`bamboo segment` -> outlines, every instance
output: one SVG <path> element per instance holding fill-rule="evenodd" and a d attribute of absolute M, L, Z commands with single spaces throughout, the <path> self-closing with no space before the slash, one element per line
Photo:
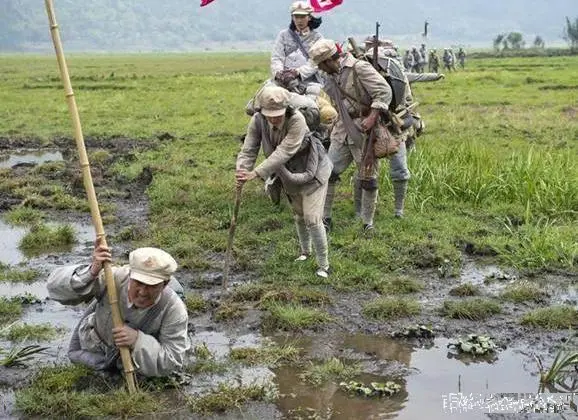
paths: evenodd
<path fill-rule="evenodd" d="M 61 77 L 64 87 L 66 100 L 72 119 L 75 134 L 76 144 L 79 156 L 85 190 L 87 194 L 91 215 L 97 238 L 101 238 L 102 245 L 107 246 L 105 234 L 92 178 L 78 111 L 70 80 L 67 66 L 63 52 L 62 45 L 53 7 L 53 0 L 45 0 L 45 4 L 50 26 L 51 34 L 55 49 Z M 108 296 L 111 307 L 114 327 L 123 327 L 123 322 L 118 302 L 117 291 L 110 263 L 104 263 L 104 270 Z M 136 391 L 136 384 L 134 374 L 134 370 L 129 347 L 120 347 L 120 353 L 128 389 L 131 394 Z"/>

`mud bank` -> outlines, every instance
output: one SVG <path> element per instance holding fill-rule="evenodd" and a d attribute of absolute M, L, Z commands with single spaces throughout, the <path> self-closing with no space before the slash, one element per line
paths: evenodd
<path fill-rule="evenodd" d="M 498 418 L 503 414 L 486 406 L 453 412 L 451 404 L 456 395 L 494 395 L 500 393 L 536 393 L 539 388 L 538 368 L 533 355 L 538 355 L 548 365 L 557 351 L 576 342 L 576 332 L 572 330 L 548 330 L 520 326 L 520 316 L 530 310 L 558 304 L 578 308 L 578 277 L 570 274 L 546 274 L 529 280 L 541 286 L 545 293 L 540 299 L 522 303 L 502 302 L 501 311 L 484 320 L 452 319 L 439 312 L 452 289 L 464 284 L 477 286 L 479 298 L 497 299 L 505 289 L 519 281 L 520 273 L 466 258 L 459 275 L 444 279 L 435 269 L 411 273 L 424 287 L 412 295 L 421 307 L 419 314 L 397 319 L 372 320 L 363 315 L 364 305 L 383 295 L 375 291 L 338 292 L 329 287 L 319 288 L 330 297 L 322 307 L 331 317 L 331 321 L 313 330 L 286 332 L 263 329 L 263 310 L 258 299 L 241 301 L 239 315 L 228 321 L 219 320 L 218 310 L 238 288 L 260 280 L 250 273 L 234 273 L 230 290 L 223 292 L 220 285 L 221 273 L 181 270 L 179 276 L 186 291 L 201 295 L 206 303 L 204 310 L 191 315 L 191 366 L 200 363 L 199 349 L 207 349 L 207 357 L 218 370 L 192 373 L 178 391 L 165 391 L 164 397 L 173 402 L 171 410 L 138 418 L 192 418 L 185 405 L 186 396 L 208 394 L 221 385 L 266 387 L 274 397 L 270 402 L 252 402 L 239 409 L 204 417 L 211 418 L 371 419 L 396 417 L 401 419 Z M 19 322 L 30 324 L 49 323 L 62 331 L 56 339 L 40 343 L 48 348 L 25 368 L 0 368 L 0 418 L 29 418 L 16 409 L 14 392 L 28 385 L 39 367 L 66 363 L 66 351 L 72 329 L 81 315 L 83 307 L 67 307 L 47 299 L 45 277 L 55 266 L 90 261 L 93 233 L 87 213 L 74 209 L 52 207 L 45 201 L 33 200 L 19 189 L 3 188 L 0 194 L 0 208 L 4 213 L 14 208 L 30 206 L 46 212 L 48 220 L 72 223 L 77 234 L 77 242 L 70 249 L 33 256 L 23 254 L 17 246 L 28 228 L 14 227 L 0 220 L 0 235 L 4 238 L 0 250 L 0 261 L 13 268 L 38 270 L 38 277 L 31 283 L 0 283 L 0 296 L 13 297 L 29 293 L 41 301 L 25 305 Z M 147 225 L 148 206 L 145 191 L 155 174 L 147 168 L 137 179 L 129 181 L 108 171 L 115 162 L 134 159 L 135 153 L 171 140 L 170 134 L 147 142 L 121 138 L 87 139 L 88 152 L 98 152 L 101 160 L 92 169 L 98 191 L 107 193 L 104 203 L 113 205 L 105 231 L 113 239 L 116 254 L 122 260 L 132 245 L 118 234 L 126 227 Z M 71 139 L 57 139 L 50 143 L 4 139 L 0 147 L 3 180 L 13 184 L 32 177 L 61 185 L 66 194 L 80 200 L 83 196 Z M 355 373 L 350 379 L 365 384 L 393 381 L 401 387 L 392 397 L 359 397 L 346 392 L 339 384 L 346 379 L 336 376 L 314 383 L 306 378 L 313 367 L 334 358 L 349 366 L 355 366 Z M 231 358 L 236 349 L 273 346 L 293 346 L 299 353 L 299 359 L 283 364 L 266 362 L 247 365 Z M 488 357 L 459 356 L 448 348 L 451 341 L 469 334 L 487 335 L 493 338 L 497 346 L 496 352 Z M 412 325 L 426 325 L 434 335 L 425 339 L 399 339 L 391 336 Z M 576 418 L 576 407 L 568 404 L 561 413 L 547 418 Z M 518 404 L 509 411 L 518 413 L 513 418 L 534 418 L 518 412 L 531 409 Z M 14 344 L 0 337 L 0 348 L 9 349 Z M 50 190 L 44 190 L 49 203 L 54 201 Z M 26 187 L 42 185 L 35 181 Z"/>

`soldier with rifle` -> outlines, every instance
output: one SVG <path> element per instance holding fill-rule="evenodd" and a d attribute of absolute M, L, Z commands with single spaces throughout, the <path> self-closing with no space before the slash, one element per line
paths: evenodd
<path fill-rule="evenodd" d="M 369 62 L 356 59 L 353 55 L 343 52 L 332 40 L 320 40 L 313 45 L 310 53 L 312 61 L 323 71 L 329 75 L 325 89 L 337 107 L 339 118 L 332 131 L 329 156 L 335 166 L 329 183 L 324 212 L 324 221 L 326 228 L 330 228 L 332 223 L 331 214 L 337 182 L 341 173 L 355 160 L 357 171 L 354 181 L 355 214 L 362 219 L 364 232 L 370 233 L 373 229 L 374 217 L 378 193 L 378 181 L 379 162 L 372 154 L 372 147 L 368 147 L 368 137 L 379 118 L 390 118 L 390 111 L 395 105 L 392 101 L 394 95 L 389 84 Z M 400 149 L 390 160 L 390 173 L 396 193 L 396 215 L 400 217 L 403 213 L 403 200 L 410 175 L 407 167 L 405 146 L 402 141 Z M 377 49 L 375 49 L 375 57 L 377 61 Z M 379 39 L 376 35 L 376 46 Z"/>

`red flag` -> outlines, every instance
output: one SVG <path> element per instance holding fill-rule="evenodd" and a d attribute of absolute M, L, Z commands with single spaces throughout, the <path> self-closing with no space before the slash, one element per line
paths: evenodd
<path fill-rule="evenodd" d="M 203 7 L 209 4 L 215 0 L 201 0 L 200 8 L 201 7 Z"/>
<path fill-rule="evenodd" d="M 342 4 L 343 0 L 310 0 L 310 3 L 315 13 L 317 13 L 327 11 L 333 8 Z"/>

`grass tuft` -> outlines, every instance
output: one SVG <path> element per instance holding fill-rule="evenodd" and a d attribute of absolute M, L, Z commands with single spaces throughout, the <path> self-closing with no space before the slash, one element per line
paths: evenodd
<path fill-rule="evenodd" d="M 512 285 L 507 286 L 501 295 L 501 298 L 507 301 L 516 303 L 533 302 L 540 302 L 544 300 L 546 295 L 544 291 L 534 284 L 527 282 L 519 282 Z"/>
<path fill-rule="evenodd" d="M 54 228 L 46 225 L 35 225 L 22 239 L 19 246 L 23 251 L 31 253 L 45 251 L 49 251 L 55 248 L 60 248 L 69 246 L 75 243 L 76 241 L 74 228 L 69 225 L 63 225 Z"/>
<path fill-rule="evenodd" d="M 396 319 L 419 314 L 421 311 L 421 307 L 418 301 L 400 298 L 378 298 L 364 306 L 363 311 L 363 315 L 368 318 L 379 320 Z"/>
<path fill-rule="evenodd" d="M 578 309 L 570 306 L 561 305 L 546 308 L 536 309 L 524 315 L 521 319 L 521 324 L 533 327 L 539 327 L 547 329 L 561 329 L 574 328 L 578 327 Z"/>
<path fill-rule="evenodd" d="M 375 285 L 374 289 L 378 292 L 382 294 L 391 295 L 399 295 L 416 293 L 421 291 L 424 287 L 423 283 L 413 278 L 405 276 L 397 276 L 390 279 L 380 281 Z"/>
<path fill-rule="evenodd" d="M 490 300 L 478 298 L 474 299 L 459 301 L 448 300 L 444 301 L 441 311 L 441 314 L 449 318 L 477 320 L 483 320 L 493 315 L 501 312 L 501 308 L 499 304 Z"/>
<path fill-rule="evenodd" d="M 263 327 L 270 329 L 280 329 L 284 330 L 295 331 L 314 328 L 331 321 L 332 319 L 327 313 L 316 309 L 308 308 L 300 305 L 275 303 L 268 306 L 269 314 L 263 322 Z"/>
<path fill-rule="evenodd" d="M 286 364 L 295 364 L 299 362 L 302 351 L 303 350 L 291 345 L 282 345 L 284 346 L 273 345 L 267 346 L 258 348 L 250 347 L 232 349 L 230 353 L 230 358 L 248 365 L 265 365 L 269 367 L 275 367 Z"/>
<path fill-rule="evenodd" d="M 464 283 L 449 290 L 449 295 L 454 296 L 464 297 L 469 296 L 477 296 L 481 294 L 480 288 L 472 283 Z"/>
<path fill-rule="evenodd" d="M 255 385 L 244 387 L 233 387 L 222 383 L 217 389 L 205 395 L 191 398 L 188 403 L 190 410 L 194 413 L 207 415 L 214 413 L 221 413 L 235 408 L 239 409 L 245 404 L 251 401 L 261 401 L 267 399 L 267 391 L 264 387 Z"/>
<path fill-rule="evenodd" d="M 53 339 L 62 330 L 54 327 L 49 323 L 34 325 L 24 323 L 19 325 L 13 325 L 0 332 L 0 335 L 13 342 L 32 341 L 47 341 Z"/>
<path fill-rule="evenodd" d="M 314 385 L 321 385 L 331 380 L 336 381 L 347 380 L 353 378 L 361 373 L 361 369 L 359 363 L 347 364 L 343 361 L 334 357 L 319 364 L 315 364 L 311 362 L 305 371 L 300 375 L 301 379 Z"/>

